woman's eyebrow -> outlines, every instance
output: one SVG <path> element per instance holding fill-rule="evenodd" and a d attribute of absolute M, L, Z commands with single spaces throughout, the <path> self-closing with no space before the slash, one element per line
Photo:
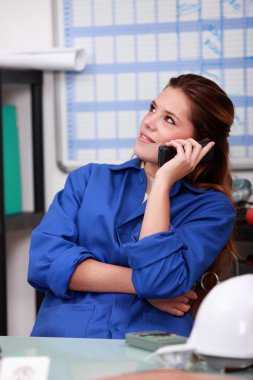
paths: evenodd
<path fill-rule="evenodd" d="M 170 115 L 171 115 L 177 119 L 180 120 L 180 118 L 172 112 L 168 110 L 164 109 L 164 113 Z M 157 104 L 154 99 L 151 103 L 155 108 L 157 108 Z"/>

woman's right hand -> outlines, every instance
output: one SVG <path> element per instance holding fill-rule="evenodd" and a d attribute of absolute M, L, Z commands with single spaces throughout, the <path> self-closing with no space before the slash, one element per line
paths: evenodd
<path fill-rule="evenodd" d="M 163 179 L 170 187 L 176 182 L 190 173 L 194 170 L 196 166 L 207 153 L 211 150 L 215 143 L 211 140 L 206 146 L 202 147 L 196 140 L 190 138 L 186 140 L 182 139 L 172 140 L 166 143 L 166 146 L 171 146 L 176 148 L 177 152 L 176 156 L 172 159 L 166 163 L 160 168 L 158 170 L 155 177 L 159 177 Z"/>
<path fill-rule="evenodd" d="M 154 307 L 160 310 L 161 311 L 166 312 L 175 316 L 181 317 L 187 312 L 190 310 L 191 302 L 197 299 L 197 294 L 192 290 L 189 291 L 183 295 L 176 298 L 168 299 L 148 299 L 147 302 L 148 302 Z"/>

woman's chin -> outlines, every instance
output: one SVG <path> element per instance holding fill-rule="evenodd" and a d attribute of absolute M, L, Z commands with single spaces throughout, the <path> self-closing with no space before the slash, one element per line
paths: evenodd
<path fill-rule="evenodd" d="M 156 146 L 154 150 L 153 148 L 152 151 L 146 152 L 142 147 L 142 149 L 137 146 L 137 143 L 136 146 L 134 148 L 134 155 L 135 155 L 141 160 L 145 162 L 150 162 L 156 164 L 157 164 L 158 160 L 158 153 L 156 152 L 157 148 Z"/>

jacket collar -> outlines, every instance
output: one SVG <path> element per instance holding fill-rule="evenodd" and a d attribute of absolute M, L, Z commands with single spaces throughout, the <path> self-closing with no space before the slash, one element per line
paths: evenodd
<path fill-rule="evenodd" d="M 202 193 L 209 190 L 210 189 L 200 188 L 195 186 L 191 184 L 186 180 L 184 179 L 180 179 L 182 180 L 177 181 L 172 187 L 170 194 L 172 196 L 176 195 L 179 191 L 182 185 L 183 186 L 196 193 Z M 139 170 L 143 169 L 144 170 L 141 166 L 142 161 L 137 157 L 121 164 L 117 165 L 112 165 L 110 166 L 110 170 L 115 171 L 122 171 L 131 168 Z"/>
<path fill-rule="evenodd" d="M 187 180 L 183 179 L 182 178 L 181 183 L 182 185 L 186 187 L 190 190 L 196 193 L 201 193 L 212 190 L 213 189 L 205 188 L 200 188 L 189 183 Z"/>
<path fill-rule="evenodd" d="M 141 160 L 137 157 L 121 164 L 117 165 L 112 165 L 110 166 L 110 170 L 114 171 L 118 171 L 125 170 L 131 168 L 137 169 L 141 169 Z"/>

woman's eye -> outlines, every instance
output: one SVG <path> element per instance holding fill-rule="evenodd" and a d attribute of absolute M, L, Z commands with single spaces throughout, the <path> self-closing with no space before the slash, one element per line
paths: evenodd
<path fill-rule="evenodd" d="M 175 124 L 173 119 L 169 116 L 165 118 L 165 120 L 166 122 L 171 124 Z"/>
<path fill-rule="evenodd" d="M 151 104 L 149 108 L 149 112 L 155 112 L 156 111 L 154 106 Z"/>

